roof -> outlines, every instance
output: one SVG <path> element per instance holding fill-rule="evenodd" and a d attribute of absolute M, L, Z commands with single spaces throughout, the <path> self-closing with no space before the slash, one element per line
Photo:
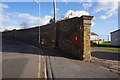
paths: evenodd
<path fill-rule="evenodd" d="M 112 34 L 112 33 L 120 31 L 120 29 L 116 30 L 110 33 Z"/>
<path fill-rule="evenodd" d="M 97 36 L 99 35 L 93 32 L 91 32 L 91 35 L 97 35 Z"/>

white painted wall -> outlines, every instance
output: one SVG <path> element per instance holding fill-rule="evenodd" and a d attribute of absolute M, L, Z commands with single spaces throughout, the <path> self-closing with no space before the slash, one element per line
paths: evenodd
<path fill-rule="evenodd" d="M 90 38 L 90 40 L 99 40 L 99 36 L 95 35 L 91 35 Z"/>

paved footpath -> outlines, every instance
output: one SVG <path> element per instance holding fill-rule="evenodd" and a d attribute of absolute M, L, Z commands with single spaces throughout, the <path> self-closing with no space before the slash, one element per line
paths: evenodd
<path fill-rule="evenodd" d="M 50 73 L 52 73 L 50 77 L 57 78 L 118 78 L 118 75 L 114 73 L 110 72 L 110 71 L 95 65 L 89 62 L 81 61 L 77 59 L 74 57 L 72 56 L 74 55 L 67 55 L 69 54 L 58 50 L 48 49 L 47 51 L 46 49 L 44 50 L 43 51 L 45 55 L 46 53 L 47 57 L 48 66 L 52 66 L 51 67 Z"/>

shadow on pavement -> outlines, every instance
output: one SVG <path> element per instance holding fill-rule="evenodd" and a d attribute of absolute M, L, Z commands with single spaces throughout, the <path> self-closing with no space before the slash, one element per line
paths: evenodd
<path fill-rule="evenodd" d="M 28 54 L 32 54 L 36 55 L 41 54 L 47 56 L 62 57 L 70 59 L 79 60 L 80 60 L 79 57 L 78 57 L 74 55 L 60 50 L 51 48 L 46 48 L 40 49 L 40 48 L 34 46 L 21 42 L 9 40 L 3 40 L 2 43 L 2 52 L 8 52 L 13 53 L 11 52 L 16 53 Z M 43 53 L 41 53 L 41 50 L 42 50 Z"/>
<path fill-rule="evenodd" d="M 113 60 L 120 61 L 120 53 L 118 52 L 112 52 L 100 51 L 95 51 L 90 54 L 94 57 L 96 57 L 102 59 L 109 60 Z"/>

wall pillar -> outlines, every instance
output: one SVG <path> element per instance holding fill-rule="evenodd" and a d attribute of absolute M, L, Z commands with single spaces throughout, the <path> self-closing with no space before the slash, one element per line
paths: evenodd
<path fill-rule="evenodd" d="M 86 16 L 84 15 L 82 16 L 81 17 L 82 20 L 81 25 L 82 39 L 82 44 L 81 49 L 82 47 L 83 60 L 88 61 L 92 60 L 91 59 L 91 52 L 90 47 L 91 49 L 90 40 L 90 31 L 91 21 L 93 17 L 94 16 Z"/>

